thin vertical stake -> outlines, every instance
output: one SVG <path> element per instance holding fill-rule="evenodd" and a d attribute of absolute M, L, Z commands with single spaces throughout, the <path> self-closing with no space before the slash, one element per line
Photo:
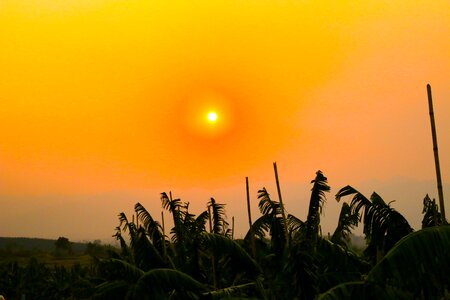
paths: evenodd
<path fill-rule="evenodd" d="M 246 188 L 247 204 L 248 214 L 249 226 L 250 230 L 252 227 L 252 220 L 251 216 L 250 201 L 249 188 L 249 184 L 248 177 L 246 177 Z"/>
<path fill-rule="evenodd" d="M 278 194 L 279 199 L 281 208 L 284 225 L 285 229 L 285 233 L 286 243 L 290 242 L 289 241 L 289 237 L 288 233 L 287 222 L 285 214 L 284 206 L 282 201 L 282 197 L 280 187 L 278 175 L 276 162 L 273 163 L 274 169 L 276 182 Z"/>
<path fill-rule="evenodd" d="M 234 220 L 234 215 L 232 218 L 232 222 L 231 237 L 232 241 L 234 238 L 234 223 L 235 225 Z"/>
<path fill-rule="evenodd" d="M 215 289 L 217 288 L 217 284 L 216 269 L 216 262 L 214 253 L 213 252 L 211 259 L 212 270 L 213 276 L 213 284 Z M 212 224 L 212 219 L 210 206 L 208 204 L 208 211 L 209 221 L 210 233 L 213 233 Z"/>
<path fill-rule="evenodd" d="M 250 202 L 249 185 L 249 181 L 247 176 L 246 179 L 246 192 L 247 200 L 248 218 L 249 222 L 250 240 L 253 258 L 256 258 L 256 253 L 254 237 L 252 227 L 252 222 L 251 213 Z"/>
<path fill-rule="evenodd" d="M 442 183 L 440 168 L 438 149 L 437 141 L 437 137 L 435 123 L 433 107 L 432 98 L 431 88 L 430 84 L 427 84 L 427 91 L 429 108 L 429 112 L 431 125 L 433 145 L 435 164 L 437 183 L 438 194 L 441 214 L 443 223 L 447 222 L 446 221 L 444 202 L 444 198 L 443 194 Z"/>

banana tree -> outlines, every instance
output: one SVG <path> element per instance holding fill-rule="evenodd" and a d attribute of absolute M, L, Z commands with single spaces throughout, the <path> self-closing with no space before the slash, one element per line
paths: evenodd
<path fill-rule="evenodd" d="M 423 228 L 442 225 L 447 224 L 446 220 L 443 220 L 443 218 L 439 210 L 439 208 L 434 199 L 432 201 L 430 198 L 427 193 L 423 201 L 423 209 L 422 214 L 424 214 L 422 222 L 422 228 Z"/>
<path fill-rule="evenodd" d="M 448 299 L 450 288 L 449 274 L 450 270 L 450 225 L 426 228 L 412 233 L 401 239 L 368 274 L 365 280 L 344 283 L 334 287 L 320 295 L 319 299 L 323 300 L 334 299 L 359 299 L 363 298 L 372 299 Z"/>
<path fill-rule="evenodd" d="M 331 237 L 330 241 L 336 244 L 338 244 L 344 247 L 348 247 L 347 246 L 351 232 L 351 231 L 359 222 L 359 216 L 357 213 L 353 213 L 350 206 L 344 202 L 342 206 L 340 214 L 338 220 L 338 224 L 332 236 Z"/>
<path fill-rule="evenodd" d="M 326 200 L 325 193 L 330 191 L 330 187 L 327 183 L 327 179 L 320 170 L 316 172 L 316 178 L 310 182 L 314 184 L 313 185 L 309 205 L 308 215 L 306 222 L 306 238 L 314 245 L 318 238 L 320 233 L 320 216 L 322 212 L 322 208 Z"/>
<path fill-rule="evenodd" d="M 364 228 L 363 229 L 368 245 L 365 252 L 375 262 L 379 261 L 400 239 L 413 231 L 413 230 L 405 218 L 382 199 L 377 193 L 373 193 L 369 199 L 351 186 L 346 186 L 336 193 L 336 200 L 339 201 L 342 197 L 349 196 L 353 196 L 350 203 L 351 213 L 359 216 L 363 221 Z"/>
<path fill-rule="evenodd" d="M 228 223 L 225 219 L 225 217 L 224 204 L 217 203 L 214 198 L 210 198 L 210 200 L 208 203 L 208 208 L 211 212 L 212 232 L 216 234 L 221 234 L 226 235 L 227 231 Z"/>

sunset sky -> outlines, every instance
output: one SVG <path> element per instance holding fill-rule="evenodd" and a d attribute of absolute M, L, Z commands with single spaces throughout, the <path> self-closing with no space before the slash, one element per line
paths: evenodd
<path fill-rule="evenodd" d="M 284 202 L 288 212 L 302 219 L 306 218 L 312 180 L 319 169 L 323 171 L 332 188 L 325 206 L 322 227 L 324 233 L 334 231 L 341 204 L 333 200 L 337 189 L 349 184 L 369 196 L 375 190 L 404 215 L 415 229 L 420 228 L 422 204 L 425 193 L 437 199 L 437 194 L 426 88 L 428 82 L 432 87 L 447 216 L 450 212 L 450 1 L 340 1 L 204 0 L 182 1 L 152 0 L 0 0 L 0 236 L 56 238 L 63 235 L 72 240 L 107 239 L 113 234 L 119 212 L 131 213 L 135 202 L 141 202 L 159 221 L 161 209 L 159 193 L 171 191 L 177 197 L 190 202 L 192 213 L 203 212 L 210 197 L 226 205 L 228 218 L 235 216 L 237 236 L 243 236 L 248 228 L 245 199 L 245 177 L 249 176 L 254 220 L 258 217 L 256 193 L 263 186 L 277 200 L 272 163 L 277 162 Z M 213 122 L 207 119 L 212 111 L 218 118 Z"/>

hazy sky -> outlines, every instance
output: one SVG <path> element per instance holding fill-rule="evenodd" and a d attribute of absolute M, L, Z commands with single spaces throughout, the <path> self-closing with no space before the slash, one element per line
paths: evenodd
<path fill-rule="evenodd" d="M 172 191 L 174 196 L 190 202 L 193 214 L 203 211 L 210 196 L 225 204 L 229 220 L 235 215 L 237 236 L 242 236 L 247 229 L 245 198 L 245 176 L 250 179 L 254 220 L 258 217 L 256 191 L 264 186 L 276 200 L 272 162 L 277 161 L 284 203 L 288 212 L 304 219 L 307 213 L 311 181 L 320 168 L 328 178 L 333 190 L 328 197 L 322 224 L 324 232 L 334 231 L 340 206 L 333 198 L 338 189 L 349 184 L 367 194 L 376 191 L 404 215 L 415 228 L 420 228 L 422 201 L 426 193 L 437 199 L 433 153 L 426 90 L 426 83 L 432 84 L 442 172 L 448 215 L 450 208 L 450 1 L 233 1 L 217 0 L 171 1 L 163 0 L 1 0 L 0 5 L 0 235 L 55 238 L 65 236 L 73 240 L 107 238 L 113 235 L 119 211 L 131 214 L 134 203 L 140 202 L 159 220 L 161 209 L 159 192 Z M 217 121 L 211 124 L 206 117 L 211 110 L 217 113 Z"/>

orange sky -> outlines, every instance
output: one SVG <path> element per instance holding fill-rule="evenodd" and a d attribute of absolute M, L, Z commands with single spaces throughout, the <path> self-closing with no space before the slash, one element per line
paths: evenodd
<path fill-rule="evenodd" d="M 324 231 L 334 231 L 339 207 L 331 196 L 341 187 L 350 184 L 369 194 L 375 189 L 404 214 L 416 228 L 420 225 L 422 200 L 426 193 L 436 198 L 434 165 L 426 99 L 426 83 L 432 83 L 445 195 L 450 198 L 450 115 L 450 16 L 449 1 L 366 1 L 357 4 L 352 1 L 260 1 L 28 0 L 2 0 L 0 8 L 0 236 L 26 236 L 57 237 L 63 235 L 73 239 L 104 238 L 112 235 L 118 211 L 130 212 L 133 204 L 139 201 L 158 217 L 160 212 L 159 192 L 172 190 L 176 196 L 191 202 L 195 213 L 201 212 L 210 196 L 227 204 L 228 216 L 235 215 L 239 233 L 245 231 L 245 177 L 249 175 L 254 199 L 258 189 L 265 185 L 276 200 L 271 162 L 277 161 L 287 210 L 303 219 L 306 215 L 310 181 L 318 168 L 324 172 L 333 188 L 325 208 Z M 218 119 L 213 125 L 206 120 L 209 110 L 217 111 Z"/>

